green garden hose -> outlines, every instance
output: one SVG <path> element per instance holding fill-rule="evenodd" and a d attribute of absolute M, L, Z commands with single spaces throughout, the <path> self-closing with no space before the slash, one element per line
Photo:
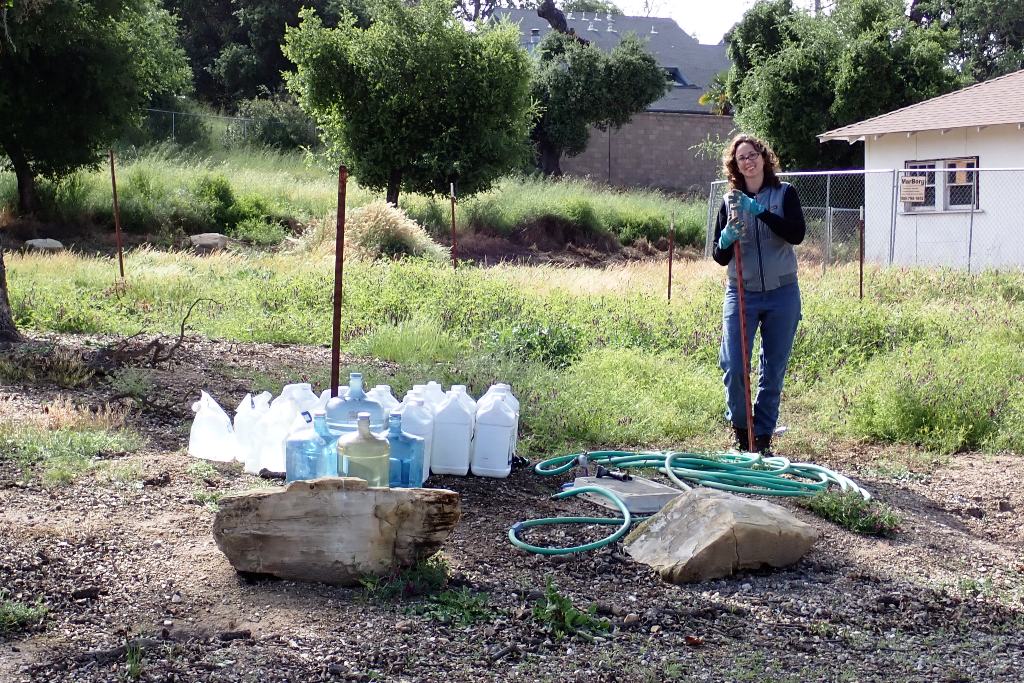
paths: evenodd
<path fill-rule="evenodd" d="M 763 457 L 759 454 L 727 452 L 703 454 L 671 451 L 594 451 L 555 457 L 538 463 L 534 469 L 538 475 L 551 476 L 566 473 L 579 464 L 583 456 L 589 464 L 625 469 L 653 469 L 665 474 L 678 488 L 689 490 L 696 485 L 737 493 L 774 496 L 809 497 L 826 490 L 834 484 L 843 492 L 855 492 L 868 501 L 871 495 L 848 478 L 824 467 L 807 463 L 793 463 L 781 456 Z M 622 513 L 622 517 L 557 517 L 517 522 L 507 534 L 514 545 L 530 552 L 549 555 L 568 554 L 597 549 L 614 542 L 626 533 L 633 520 L 623 501 L 613 492 L 598 486 L 570 488 L 555 495 L 553 499 L 561 499 L 587 492 L 592 492 L 610 499 Z M 579 546 L 561 548 L 535 546 L 522 541 L 518 536 L 519 531 L 530 527 L 557 524 L 619 524 L 619 530 L 603 539 Z"/>

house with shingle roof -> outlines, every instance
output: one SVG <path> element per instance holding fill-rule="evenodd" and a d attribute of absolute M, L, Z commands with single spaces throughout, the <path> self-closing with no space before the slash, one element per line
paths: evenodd
<path fill-rule="evenodd" d="M 697 159 L 692 147 L 709 137 L 726 136 L 733 130 L 732 117 L 714 115 L 709 106 L 700 104 L 698 100 L 715 75 L 730 68 L 724 43 L 713 45 L 702 44 L 688 34 L 672 19 L 628 16 L 589 12 L 565 12 L 567 26 L 578 35 L 608 52 L 625 36 L 633 32 L 643 41 L 673 84 L 669 92 L 619 130 L 600 131 L 593 128 L 588 147 L 581 155 L 562 159 L 562 168 L 567 174 L 586 176 L 618 186 L 647 186 L 679 191 L 705 185 L 717 177 L 719 160 Z M 533 10 L 495 9 L 495 19 L 506 17 L 520 26 L 521 43 L 531 51 L 551 29 L 550 25 Z"/>
<path fill-rule="evenodd" d="M 1024 234 L 1021 230 L 1022 218 L 1005 197 L 1018 197 L 1024 184 L 1024 69 L 818 135 L 820 142 L 864 142 L 866 191 L 865 236 L 866 257 L 871 260 L 901 264 L 995 267 L 1024 265 Z M 869 198 L 881 194 L 894 196 L 890 207 Z M 884 169 L 896 169 L 892 175 L 877 172 Z"/>

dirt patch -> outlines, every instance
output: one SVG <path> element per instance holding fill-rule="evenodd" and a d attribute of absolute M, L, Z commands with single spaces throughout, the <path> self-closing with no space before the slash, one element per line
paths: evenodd
<path fill-rule="evenodd" d="M 1013 456 L 959 455 L 921 478 L 899 479 L 877 476 L 852 454 L 835 454 L 843 469 L 903 513 L 903 530 L 892 539 L 863 538 L 823 521 L 789 501 L 780 503 L 820 531 L 822 538 L 803 561 L 785 570 L 751 572 L 694 586 L 667 586 L 648 568 L 630 561 L 617 546 L 576 556 L 548 557 L 521 553 L 508 544 L 507 529 L 519 519 L 598 512 L 579 501 L 551 501 L 566 476 L 543 478 L 521 469 L 505 480 L 434 476 L 428 485 L 453 489 L 462 496 L 463 518 L 445 547 L 453 586 L 486 597 L 491 616 L 472 627 L 434 620 L 412 609 L 424 599 L 393 603 L 374 600 L 365 591 L 283 581 L 250 581 L 234 572 L 211 539 L 215 496 L 269 484 L 227 464 L 199 470 L 183 450 L 187 440 L 187 397 L 177 411 L 132 408 L 128 422 L 146 438 L 145 446 L 62 487 L 43 488 L 28 470 L 0 452 L 0 586 L 19 601 L 45 604 L 49 614 L 31 629 L 0 637 L 0 681 L 116 681 L 127 677 L 127 642 L 143 653 L 138 680 L 157 681 L 589 681 L 698 680 L 1017 681 L 1024 656 L 1020 640 L 1024 570 L 1020 515 L 1024 507 L 1024 461 Z M 228 408 L 267 378 L 325 378 L 329 352 L 323 348 L 223 343 L 189 339 L 184 354 L 152 375 L 155 390 L 172 397 L 209 387 Z M 616 626 L 612 633 L 593 642 L 551 639 L 530 616 L 548 578 L 580 608 L 592 604 Z M 39 411 L 60 396 L 89 406 L 113 399 L 107 384 L 69 390 L 50 385 L 0 386 L 0 421 Z M 563 545 L 605 534 L 602 528 L 531 531 L 530 541 Z M 98 338 L 53 337 L 70 346 L 94 347 Z"/>

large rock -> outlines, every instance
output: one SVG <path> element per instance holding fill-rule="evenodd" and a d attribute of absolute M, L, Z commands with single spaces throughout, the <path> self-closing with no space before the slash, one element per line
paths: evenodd
<path fill-rule="evenodd" d="M 229 238 L 222 234 L 216 233 L 202 233 L 188 237 L 193 248 L 199 253 L 210 253 L 221 250 L 226 249 L 230 242 Z"/>
<path fill-rule="evenodd" d="M 323 582 L 338 585 L 354 585 L 365 575 L 382 575 L 411 565 L 436 553 L 460 518 L 459 495 L 453 491 L 441 489 L 403 489 L 369 488 L 364 480 L 355 478 L 323 478 L 310 481 L 296 481 L 281 489 L 263 489 L 222 497 L 214 522 L 213 533 L 218 546 L 237 571 L 268 574 L 292 580 Z"/>
<path fill-rule="evenodd" d="M 26 248 L 30 250 L 48 252 L 58 252 L 63 250 L 64 248 L 63 244 L 57 240 L 48 238 L 46 239 L 31 239 L 26 241 L 25 244 Z"/>
<path fill-rule="evenodd" d="M 697 488 L 681 495 L 629 534 L 625 541 L 625 550 L 635 559 L 656 569 L 664 580 L 676 583 L 696 582 L 730 575 L 738 570 L 759 568 L 763 566 L 784 567 L 794 563 L 803 557 L 817 539 L 817 531 L 780 506 L 760 500 L 747 498 L 708 488 Z"/>

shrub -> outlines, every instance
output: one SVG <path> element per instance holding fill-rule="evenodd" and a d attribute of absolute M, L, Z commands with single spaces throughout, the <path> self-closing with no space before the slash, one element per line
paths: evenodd
<path fill-rule="evenodd" d="M 244 100 L 238 105 L 238 116 L 247 119 L 244 138 L 244 142 L 255 141 L 265 145 L 284 150 L 316 147 L 320 145 L 320 139 L 313 122 L 291 97 L 284 96 L 263 99 L 259 98 Z M 240 135 L 239 131 L 233 130 L 236 136 Z"/>
<path fill-rule="evenodd" d="M 385 257 L 420 256 L 436 260 L 443 260 L 448 257 L 448 250 L 434 242 L 420 225 L 406 216 L 400 209 L 381 201 L 377 201 L 358 209 L 353 210 L 346 220 L 346 247 L 356 257 L 374 259 Z"/>
<path fill-rule="evenodd" d="M 898 530 L 901 520 L 900 515 L 890 507 L 873 500 L 866 500 L 859 494 L 855 492 L 842 493 L 833 491 L 825 491 L 802 501 L 803 505 L 819 516 L 854 532 L 867 535 L 890 536 Z"/>

